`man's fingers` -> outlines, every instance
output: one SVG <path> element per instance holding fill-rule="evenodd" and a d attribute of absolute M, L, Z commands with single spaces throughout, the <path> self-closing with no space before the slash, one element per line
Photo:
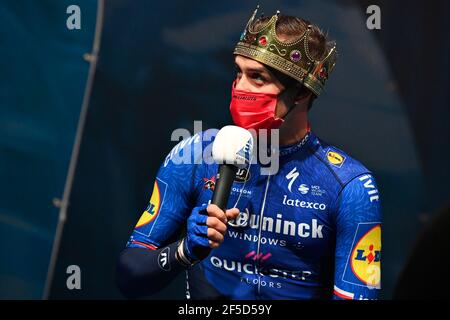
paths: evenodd
<path fill-rule="evenodd" d="M 225 233 L 227 228 L 225 224 L 222 221 L 215 217 L 208 217 L 206 223 L 207 226 L 216 230 L 223 234 Z"/>
<path fill-rule="evenodd" d="M 233 209 L 228 209 L 226 212 L 227 221 L 228 220 L 232 220 L 234 219 L 239 215 L 240 211 L 238 208 L 231 208 Z"/>
<path fill-rule="evenodd" d="M 218 231 L 212 228 L 208 228 L 207 235 L 208 239 L 213 241 L 215 242 L 222 243 L 224 239 L 224 235 Z"/>
<path fill-rule="evenodd" d="M 216 205 L 214 204 L 210 204 L 207 208 L 208 216 L 211 217 L 215 217 L 219 219 L 221 221 L 226 224 L 227 222 L 227 217 L 225 213 Z"/>
<path fill-rule="evenodd" d="M 209 247 L 214 249 L 219 247 L 220 245 L 220 243 L 212 241 L 213 240 L 209 240 Z"/>

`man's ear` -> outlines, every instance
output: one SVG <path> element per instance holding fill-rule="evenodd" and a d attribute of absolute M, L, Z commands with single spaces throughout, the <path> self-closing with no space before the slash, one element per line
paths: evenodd
<path fill-rule="evenodd" d="M 294 100 L 294 102 L 296 105 L 300 104 L 307 99 L 311 98 L 312 92 L 304 87 L 303 85 L 299 85 L 297 94 Z"/>

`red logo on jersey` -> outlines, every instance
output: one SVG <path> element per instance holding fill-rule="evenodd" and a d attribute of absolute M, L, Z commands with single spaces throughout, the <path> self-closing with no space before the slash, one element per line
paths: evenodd
<path fill-rule="evenodd" d="M 214 191 L 215 187 L 216 177 L 214 176 L 210 178 L 203 178 L 204 184 L 204 188 L 210 190 Z"/>

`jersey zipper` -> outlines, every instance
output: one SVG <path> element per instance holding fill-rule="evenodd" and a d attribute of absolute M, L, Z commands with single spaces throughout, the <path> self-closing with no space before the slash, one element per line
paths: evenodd
<path fill-rule="evenodd" d="M 267 179 L 265 191 L 262 205 L 261 209 L 259 225 L 258 243 L 257 248 L 257 257 L 259 257 L 260 251 L 261 237 L 262 229 L 262 225 L 264 212 L 266 201 L 270 179 L 270 174 Z M 258 280 L 257 293 L 258 297 L 260 294 L 260 290 L 261 276 L 259 272 L 259 259 L 256 259 L 255 264 L 255 269 L 257 274 Z"/>

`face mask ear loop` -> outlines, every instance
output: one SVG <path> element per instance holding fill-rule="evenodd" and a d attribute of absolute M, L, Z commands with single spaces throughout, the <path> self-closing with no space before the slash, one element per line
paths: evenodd
<path fill-rule="evenodd" d="M 294 104 L 293 106 L 289 108 L 288 112 L 286 113 L 282 119 L 285 119 L 290 112 L 297 107 L 298 104 Z M 286 88 L 283 90 L 284 91 L 280 93 L 279 96 L 285 92 L 288 88 Z M 303 100 L 307 95 L 307 94 L 302 98 Z M 299 89 L 303 89 L 301 86 Z"/>

